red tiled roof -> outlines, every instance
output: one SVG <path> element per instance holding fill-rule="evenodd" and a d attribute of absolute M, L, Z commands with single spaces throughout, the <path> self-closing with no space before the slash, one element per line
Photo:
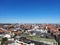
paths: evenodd
<path fill-rule="evenodd" d="M 26 29 L 30 29 L 31 27 L 31 25 L 22 25 L 21 27 Z"/>
<path fill-rule="evenodd" d="M 18 35 L 22 33 L 19 31 L 13 31 L 13 33 Z"/>
<path fill-rule="evenodd" d="M 0 29 L 0 33 L 3 33 L 4 31 Z"/>

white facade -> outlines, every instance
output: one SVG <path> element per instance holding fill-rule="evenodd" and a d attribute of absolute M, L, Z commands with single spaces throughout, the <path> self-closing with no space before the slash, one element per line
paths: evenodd
<path fill-rule="evenodd" d="M 7 34 L 6 33 L 4 37 L 11 38 L 11 35 Z"/>

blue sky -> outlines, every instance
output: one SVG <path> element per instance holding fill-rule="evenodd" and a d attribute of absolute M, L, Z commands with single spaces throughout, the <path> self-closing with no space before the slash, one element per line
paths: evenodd
<path fill-rule="evenodd" d="M 0 23 L 60 23 L 60 0 L 0 0 Z"/>

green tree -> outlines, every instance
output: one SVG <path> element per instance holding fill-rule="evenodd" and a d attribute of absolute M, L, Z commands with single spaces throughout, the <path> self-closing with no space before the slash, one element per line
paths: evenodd
<path fill-rule="evenodd" d="M 58 42 L 58 45 L 60 45 L 60 42 Z"/>
<path fill-rule="evenodd" d="M 12 37 L 14 38 L 18 35 L 16 34 Z"/>
<path fill-rule="evenodd" d="M 8 41 L 7 37 L 3 37 L 5 38 L 2 38 L 1 45 L 5 44 L 6 41 Z"/>

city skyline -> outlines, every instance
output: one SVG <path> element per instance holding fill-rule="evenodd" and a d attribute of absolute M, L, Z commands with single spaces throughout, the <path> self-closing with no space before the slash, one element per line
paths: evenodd
<path fill-rule="evenodd" d="M 59 4 L 60 6 L 60 1 L 58 0 L 0 0 L 0 23 L 60 23 L 60 7 Z"/>

